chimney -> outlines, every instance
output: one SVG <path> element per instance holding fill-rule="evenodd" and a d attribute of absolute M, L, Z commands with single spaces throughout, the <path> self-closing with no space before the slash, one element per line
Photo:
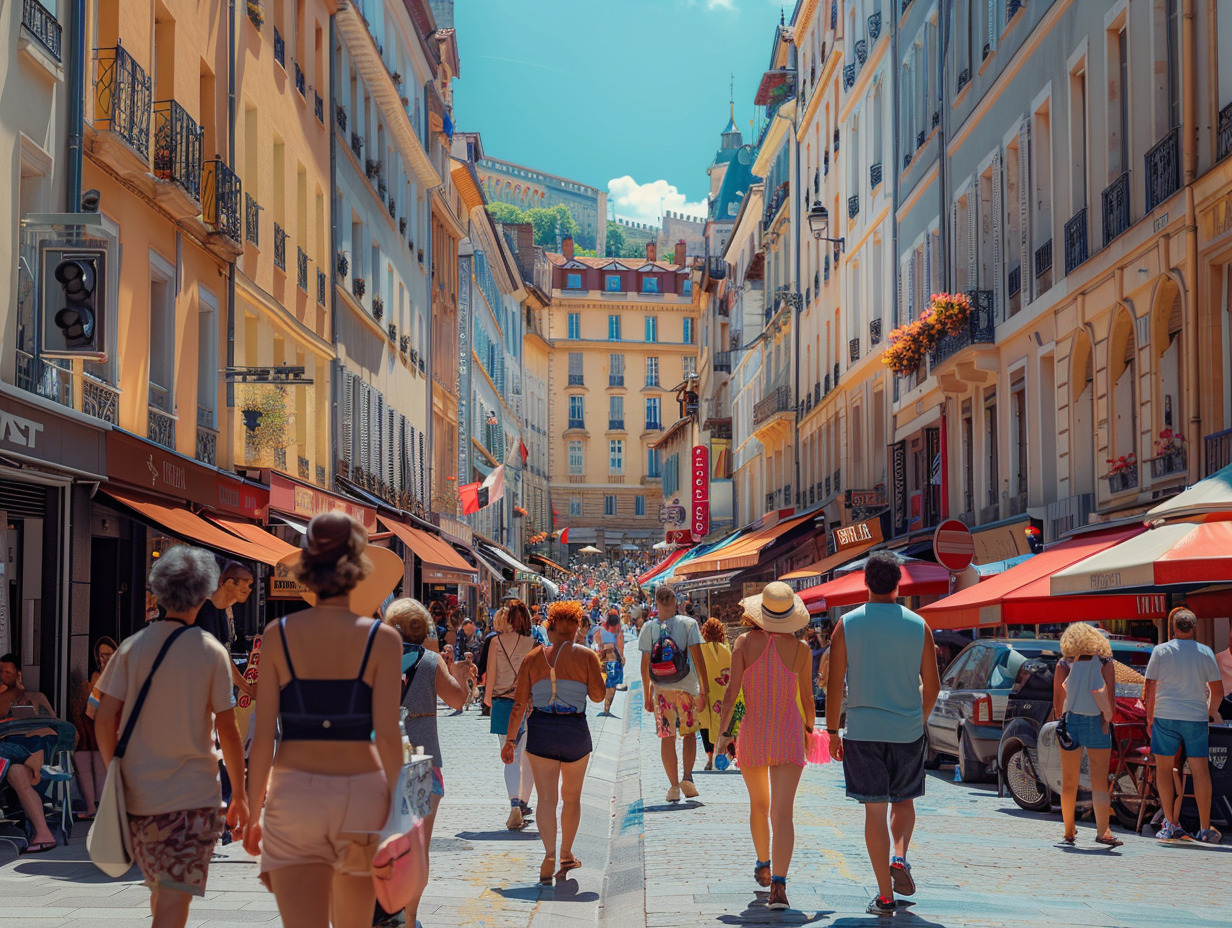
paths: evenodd
<path fill-rule="evenodd" d="M 685 264 L 686 256 L 686 243 L 684 239 L 680 239 L 675 245 L 674 263 L 679 266 L 683 266 Z"/>
<path fill-rule="evenodd" d="M 653 262 L 657 260 L 657 253 L 656 244 L 652 239 L 646 243 L 646 255 L 648 261 Z"/>
<path fill-rule="evenodd" d="M 570 236 L 566 236 L 562 243 L 563 255 L 566 260 L 572 260 L 574 257 L 574 239 Z"/>

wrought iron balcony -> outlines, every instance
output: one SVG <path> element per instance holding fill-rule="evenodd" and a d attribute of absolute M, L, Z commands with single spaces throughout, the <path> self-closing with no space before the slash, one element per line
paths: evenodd
<path fill-rule="evenodd" d="M 755 425 L 759 425 L 777 414 L 791 412 L 793 408 L 793 403 L 791 397 L 791 389 L 787 386 L 780 386 L 754 405 L 753 420 Z"/>
<path fill-rule="evenodd" d="M 828 176 L 830 169 L 830 156 L 828 148 L 827 150 L 823 151 L 823 172 L 824 176 Z"/>
<path fill-rule="evenodd" d="M 850 363 L 855 364 L 860 360 L 861 354 L 861 340 L 858 336 L 849 340 L 849 357 Z"/>
<path fill-rule="evenodd" d="M 1155 145 L 1145 154 L 1146 192 L 1146 209 L 1148 213 L 1172 196 L 1181 187 L 1181 177 L 1179 155 L 1179 128 L 1173 128 Z"/>
<path fill-rule="evenodd" d="M 1183 445 L 1149 460 L 1151 471 L 1152 480 L 1162 480 L 1179 475 L 1187 475 L 1188 469 L 1186 449 Z"/>
<path fill-rule="evenodd" d="M 826 282 L 830 281 L 831 271 L 830 253 L 827 250 L 823 260 L 823 280 Z"/>
<path fill-rule="evenodd" d="M 285 41 L 283 37 L 276 26 L 273 27 L 274 45 L 274 58 L 277 63 L 285 69 Z"/>
<path fill-rule="evenodd" d="M 359 299 L 362 299 L 366 292 L 366 280 L 361 277 L 352 278 L 352 291 L 355 297 Z"/>
<path fill-rule="evenodd" d="M 854 44 L 854 49 L 856 58 L 859 65 L 863 65 L 867 61 L 868 53 L 868 42 L 864 39 L 858 39 Z"/>
<path fill-rule="evenodd" d="M 1006 10 L 1006 20 L 1007 22 L 1014 17 L 1025 4 L 1025 0 L 1008 0 Z"/>
<path fill-rule="evenodd" d="M 882 320 L 878 318 L 869 321 L 869 335 L 870 345 L 875 345 L 880 343 L 882 335 Z"/>
<path fill-rule="evenodd" d="M 971 78 L 971 70 L 968 66 L 960 71 L 957 78 L 956 91 L 960 91 L 964 86 L 970 82 Z"/>
<path fill-rule="evenodd" d="M 245 237 L 246 241 L 259 247 L 259 216 L 262 209 L 256 200 L 249 194 L 245 192 Z"/>
<path fill-rule="evenodd" d="M 363 137 L 356 132 L 352 132 L 350 138 L 350 147 L 355 157 L 359 159 L 362 155 L 365 142 Z"/>
<path fill-rule="evenodd" d="M 195 455 L 196 459 L 208 465 L 217 466 L 217 443 L 218 433 L 213 429 L 199 423 L 196 430 L 196 448 Z"/>
<path fill-rule="evenodd" d="M 815 405 L 819 404 L 823 396 L 821 383 L 819 381 L 814 383 L 813 394 L 813 404 Z"/>
<path fill-rule="evenodd" d="M 853 219 L 859 214 L 860 206 L 859 198 L 858 194 L 849 197 L 847 202 L 849 219 Z"/>
<path fill-rule="evenodd" d="M 314 88 L 314 112 L 318 121 L 324 124 L 324 102 L 320 94 Z"/>
<path fill-rule="evenodd" d="M 875 41 L 880 35 L 882 20 L 882 15 L 879 10 L 868 17 L 868 33 L 871 40 Z"/>
<path fill-rule="evenodd" d="M 1013 297 L 1020 293 L 1022 288 L 1021 283 L 1022 283 L 1021 264 L 1010 271 L 1007 278 L 1007 290 L 1008 296 Z"/>
<path fill-rule="evenodd" d="M 1104 247 L 1128 229 L 1130 225 L 1130 207 L 1129 172 L 1124 172 L 1102 192 L 1103 226 L 1103 243 Z"/>
<path fill-rule="evenodd" d="M 731 369 L 731 352 L 727 351 L 722 351 L 714 354 L 712 366 L 715 372 L 723 372 L 730 373 Z"/>
<path fill-rule="evenodd" d="M 115 425 L 119 424 L 118 413 L 119 393 L 118 388 L 89 376 L 84 376 L 82 382 L 82 406 L 81 411 L 85 414 L 107 421 Z"/>
<path fill-rule="evenodd" d="M 95 85 L 95 128 L 110 131 L 122 139 L 145 160 L 149 161 L 150 121 L 152 106 L 152 79 L 118 42 L 115 47 L 96 49 L 97 73 Z"/>
<path fill-rule="evenodd" d="M 300 478 L 306 481 L 311 479 L 311 466 L 308 458 L 301 455 L 297 455 L 298 473 Z"/>
<path fill-rule="evenodd" d="M 1232 153 L 1232 102 L 1219 111 L 1217 126 L 1217 160 L 1222 159 Z"/>
<path fill-rule="evenodd" d="M 926 138 L 926 131 L 922 129 L 917 132 L 915 143 L 917 150 L 923 146 Z"/>
<path fill-rule="evenodd" d="M 1036 279 L 1042 276 L 1048 271 L 1051 270 L 1053 261 L 1052 250 L 1052 240 L 1050 239 L 1034 251 L 1034 270 Z"/>
<path fill-rule="evenodd" d="M 22 27 L 36 38 L 56 61 L 61 61 L 62 27 L 56 17 L 36 0 L 23 0 L 22 15 Z"/>
<path fill-rule="evenodd" d="M 225 236 L 237 244 L 242 243 L 241 216 L 241 197 L 242 191 L 240 179 L 221 158 L 205 162 L 202 177 L 202 219 L 212 230 Z"/>
<path fill-rule="evenodd" d="M 1222 431 L 1204 436 L 1204 476 L 1209 476 L 1232 463 L 1232 429 Z"/>
<path fill-rule="evenodd" d="M 625 379 L 623 374 L 613 374 L 609 373 L 609 387 L 625 387 Z"/>
<path fill-rule="evenodd" d="M 156 101 L 153 105 L 155 128 L 154 174 L 160 180 L 176 183 L 194 200 L 200 201 L 203 128 L 197 124 L 175 100 Z"/>
<path fill-rule="evenodd" d="M 822 397 L 827 396 L 831 391 L 831 377 L 828 372 L 824 377 L 822 391 Z"/>
<path fill-rule="evenodd" d="M 1088 221 L 1088 210 L 1085 206 L 1065 223 L 1065 268 L 1067 275 L 1088 259 L 1087 229 Z"/>
<path fill-rule="evenodd" d="M 838 127 L 835 127 L 833 134 L 833 152 L 837 154 L 840 147 L 840 131 Z"/>
<path fill-rule="evenodd" d="M 978 290 L 967 294 L 972 307 L 968 321 L 963 331 L 956 335 L 944 335 L 931 356 L 932 367 L 936 367 L 973 344 L 992 344 L 995 339 L 994 293 L 990 290 Z"/>
<path fill-rule="evenodd" d="M 278 223 L 274 223 L 274 266 L 279 269 L 285 271 L 286 267 L 286 244 L 288 236 L 285 230 Z"/>
<path fill-rule="evenodd" d="M 317 278 L 317 302 L 322 305 L 326 304 L 327 296 L 328 279 L 326 273 L 318 269 Z"/>
<path fill-rule="evenodd" d="M 650 419 L 646 421 L 645 427 L 646 431 L 662 431 L 662 425 L 661 421 L 654 419 Z"/>
<path fill-rule="evenodd" d="M 876 189 L 882 183 L 883 175 L 882 162 L 876 162 L 871 164 L 869 169 L 870 189 Z"/>
<path fill-rule="evenodd" d="M 151 405 L 148 409 L 147 426 L 147 436 L 150 441 L 168 448 L 175 449 L 175 418 L 170 414 Z"/>
<path fill-rule="evenodd" d="M 843 79 L 845 90 L 854 87 L 856 68 L 855 62 L 844 66 L 843 71 Z"/>
<path fill-rule="evenodd" d="M 567 428 L 570 430 L 585 430 L 584 418 L 579 418 L 569 417 Z"/>
<path fill-rule="evenodd" d="M 1109 493 L 1114 495 L 1137 488 L 1139 484 L 1138 468 L 1136 464 L 1107 476 Z"/>
<path fill-rule="evenodd" d="M 833 366 L 833 386 L 837 389 L 840 377 L 840 364 L 836 361 Z"/>
<path fill-rule="evenodd" d="M 584 386 L 584 374 L 580 373 L 569 373 L 567 376 L 567 386 Z"/>
<path fill-rule="evenodd" d="M 930 124 L 931 128 L 935 128 L 939 127 L 940 115 L 938 111 L 934 111 L 931 115 Z"/>
<path fill-rule="evenodd" d="M 347 111 L 344 105 L 338 104 L 336 107 L 336 123 L 340 131 L 345 134 L 347 129 L 348 119 Z"/>
<path fill-rule="evenodd" d="M 301 247 L 297 247 L 297 285 L 300 290 L 307 292 L 308 288 L 308 256 Z"/>
<path fill-rule="evenodd" d="M 384 308 L 384 303 L 382 297 L 374 293 L 374 295 L 371 299 L 371 312 L 374 318 L 379 321 L 383 318 Z"/>
<path fill-rule="evenodd" d="M 707 275 L 712 279 L 719 280 L 725 278 L 726 274 L 726 265 L 724 261 L 721 257 L 710 257 L 707 261 Z"/>
<path fill-rule="evenodd" d="M 306 82 L 305 75 L 298 61 L 294 61 L 294 81 L 296 89 L 303 98 L 306 94 Z"/>

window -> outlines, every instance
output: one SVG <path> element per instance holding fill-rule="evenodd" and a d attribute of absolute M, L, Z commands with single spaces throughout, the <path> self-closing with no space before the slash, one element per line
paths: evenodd
<path fill-rule="evenodd" d="M 617 497 L 614 495 L 605 495 L 604 500 L 604 516 L 617 516 Z"/>
<path fill-rule="evenodd" d="M 623 395 L 609 396 L 609 429 L 616 430 L 623 430 L 624 426 Z"/>
<path fill-rule="evenodd" d="M 568 386 L 579 386 L 584 385 L 583 364 L 583 352 L 569 352 L 568 357 Z"/>
<path fill-rule="evenodd" d="M 607 274 L 605 277 L 605 291 L 610 292 L 621 292 L 621 279 L 619 274 Z"/>
<path fill-rule="evenodd" d="M 985 420 L 984 439 L 984 452 L 987 459 L 986 506 L 993 507 L 999 505 L 998 450 L 998 442 L 999 436 L 997 418 L 996 395 L 995 389 L 986 393 L 984 415 Z"/>
<path fill-rule="evenodd" d="M 694 344 L 694 327 L 692 319 L 687 318 L 683 320 L 682 335 L 682 339 L 685 344 Z"/>
<path fill-rule="evenodd" d="M 683 356 L 682 360 L 683 372 L 685 377 L 693 376 L 696 372 L 697 364 L 697 356 Z"/>
<path fill-rule="evenodd" d="M 567 337 L 570 339 L 580 339 L 580 313 L 569 313 L 567 325 L 568 327 L 568 333 Z"/>
<path fill-rule="evenodd" d="M 645 405 L 646 430 L 656 430 L 662 428 L 661 407 L 661 398 L 656 396 L 646 398 Z"/>
<path fill-rule="evenodd" d="M 582 514 L 582 503 L 579 497 L 574 496 L 569 498 L 569 515 L 573 517 L 580 517 Z"/>
<path fill-rule="evenodd" d="M 173 411 L 175 360 L 175 327 L 174 268 L 151 251 L 149 296 L 150 316 L 149 405 L 171 415 Z"/>
<path fill-rule="evenodd" d="M 609 387 L 624 387 L 624 356 L 621 354 L 609 354 Z"/>
<path fill-rule="evenodd" d="M 577 290 L 582 288 L 582 275 L 579 273 L 567 273 L 567 289 L 572 289 Z"/>
<path fill-rule="evenodd" d="M 217 297 L 202 288 L 199 292 L 198 319 L 198 333 L 197 424 L 209 428 L 216 428 L 215 414 L 218 392 L 218 372 L 217 355 L 219 315 Z"/>
<path fill-rule="evenodd" d="M 645 317 L 645 327 L 644 340 L 647 342 L 657 342 L 658 338 L 657 316 L 649 315 Z"/>
<path fill-rule="evenodd" d="M 583 443 L 578 440 L 571 440 L 568 444 L 568 458 L 569 474 L 575 476 L 584 474 L 584 462 Z"/>
<path fill-rule="evenodd" d="M 657 277 L 648 276 L 643 278 L 642 283 L 642 293 L 659 293 L 659 282 Z"/>
<path fill-rule="evenodd" d="M 649 448 L 647 451 L 647 477 L 656 479 L 661 478 L 662 472 L 662 465 L 661 454 L 659 450 L 655 448 Z"/>
<path fill-rule="evenodd" d="M 657 357 L 649 357 L 646 359 L 645 380 L 645 386 L 659 386 L 659 366 Z"/>
<path fill-rule="evenodd" d="M 640 494 L 635 496 L 635 516 L 646 516 L 646 501 L 645 496 Z"/>
<path fill-rule="evenodd" d="M 568 412 L 569 428 L 584 428 L 584 398 L 581 396 L 569 396 Z"/>
<path fill-rule="evenodd" d="M 619 315 L 613 315 L 608 316 L 608 339 L 611 341 L 621 341 L 621 320 Z"/>
<path fill-rule="evenodd" d="M 683 283 L 683 295 L 687 296 L 691 296 L 693 291 L 693 282 L 691 278 L 686 278 Z"/>
<path fill-rule="evenodd" d="M 622 475 L 624 472 L 624 441 L 619 439 L 613 439 L 609 441 L 609 472 L 614 475 Z"/>

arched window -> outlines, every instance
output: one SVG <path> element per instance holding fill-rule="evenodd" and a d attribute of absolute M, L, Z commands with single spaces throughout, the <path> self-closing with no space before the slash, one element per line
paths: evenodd
<path fill-rule="evenodd" d="M 1109 440 L 1109 459 L 1115 462 L 1132 454 L 1136 456 L 1137 416 L 1138 408 L 1135 385 L 1137 369 L 1136 360 L 1137 349 L 1133 321 L 1128 312 L 1122 310 L 1117 313 L 1109 345 L 1108 369 L 1109 389 L 1112 398 L 1111 425 Z"/>
<path fill-rule="evenodd" d="M 1084 333 L 1077 337 L 1071 359 L 1072 367 L 1070 381 L 1071 411 L 1071 426 L 1069 453 L 1072 464 L 1071 472 L 1075 494 L 1094 493 L 1096 476 L 1094 437 L 1095 406 L 1094 371 L 1093 355 L 1090 340 Z"/>
<path fill-rule="evenodd" d="M 1185 419 L 1182 404 L 1183 365 L 1181 343 L 1182 313 L 1181 296 L 1176 286 L 1170 282 L 1162 288 L 1155 305 L 1152 322 L 1152 351 L 1156 388 L 1153 437 L 1154 446 L 1152 456 L 1156 460 L 1152 467 L 1153 475 L 1163 477 L 1185 469 L 1186 453 L 1184 446 Z"/>

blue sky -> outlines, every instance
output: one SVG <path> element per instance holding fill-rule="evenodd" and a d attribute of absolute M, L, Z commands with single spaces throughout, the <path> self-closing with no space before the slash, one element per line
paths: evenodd
<path fill-rule="evenodd" d="M 735 74 L 736 121 L 748 138 L 756 85 L 767 64 L 775 25 L 784 5 L 789 18 L 795 1 L 769 0 L 455 0 L 455 18 L 462 70 L 454 91 L 454 119 L 459 129 L 481 132 L 486 155 L 520 163 L 608 190 L 618 215 L 642 221 L 656 221 L 661 208 L 701 213 L 708 190 L 706 175 L 728 117 L 729 75 Z"/>

